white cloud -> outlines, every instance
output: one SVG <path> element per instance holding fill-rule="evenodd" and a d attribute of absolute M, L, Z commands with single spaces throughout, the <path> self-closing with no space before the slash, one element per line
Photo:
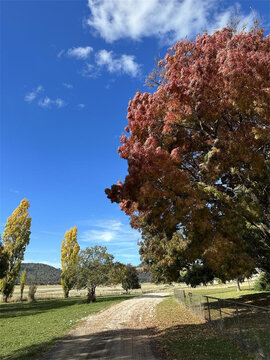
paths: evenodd
<path fill-rule="evenodd" d="M 88 0 L 88 5 L 91 13 L 87 21 L 87 23 L 91 28 L 108 42 L 112 42 L 124 38 L 130 38 L 134 40 L 139 40 L 145 37 L 153 36 L 162 40 L 167 43 L 172 43 L 187 36 L 192 36 L 207 29 L 211 31 L 226 26 L 229 20 L 233 15 L 235 11 L 234 7 L 220 8 L 221 0 L 124 0 Z M 249 23 L 251 19 L 250 15 L 246 16 L 240 14 L 241 21 Z"/>
<path fill-rule="evenodd" d="M 131 55 L 128 55 L 124 54 L 117 58 L 116 57 L 112 51 L 108 51 L 104 49 L 97 52 L 95 58 L 96 63 L 100 68 L 105 67 L 109 72 L 114 73 L 121 73 L 129 75 L 133 77 L 136 77 L 140 72 L 140 65 L 134 61 L 135 57 Z"/>
<path fill-rule="evenodd" d="M 33 99 L 34 101 L 35 99 L 40 92 L 44 90 L 43 87 L 44 86 L 39 85 L 38 87 L 34 89 L 30 92 L 26 94 L 24 100 L 29 103 L 32 103 Z"/>
<path fill-rule="evenodd" d="M 58 108 L 61 108 L 65 106 L 66 105 L 65 101 L 59 98 L 58 98 L 55 100 L 50 99 L 47 95 L 45 98 L 39 100 L 38 105 L 43 108 L 48 108 L 54 105 L 55 106 Z"/>
<path fill-rule="evenodd" d="M 73 85 L 68 83 L 63 83 L 63 86 L 67 88 L 68 89 L 72 89 L 73 87 Z"/>
<path fill-rule="evenodd" d="M 10 191 L 10 192 L 14 194 L 18 194 L 21 192 L 19 190 L 13 189 L 12 188 L 8 190 Z"/>
<path fill-rule="evenodd" d="M 39 100 L 38 104 L 39 106 L 44 108 L 49 107 L 52 102 L 52 100 L 48 97 L 47 96 L 44 98 Z"/>
<path fill-rule="evenodd" d="M 128 246 L 133 245 L 137 246 L 137 240 L 139 236 L 138 232 L 125 225 L 119 221 L 113 220 L 93 221 L 89 220 L 78 222 L 82 225 L 91 227 L 91 229 L 82 232 L 80 238 L 81 241 L 86 242 L 94 242 L 92 243 L 99 242 L 112 243 L 115 245 L 120 244 L 124 247 Z"/>
<path fill-rule="evenodd" d="M 85 108 L 85 104 L 81 103 L 77 105 L 79 108 Z"/>
<path fill-rule="evenodd" d="M 81 59 L 84 60 L 88 58 L 90 54 L 93 50 L 93 48 L 89 46 L 85 46 L 87 47 L 76 47 L 67 50 L 67 54 L 69 57 L 73 57 L 77 59 Z"/>
<path fill-rule="evenodd" d="M 61 108 L 65 106 L 67 104 L 64 102 L 65 101 L 59 98 L 57 98 L 54 102 L 58 108 Z"/>
<path fill-rule="evenodd" d="M 58 59 L 59 58 L 65 53 L 65 50 L 63 49 L 59 51 L 57 55 Z"/>

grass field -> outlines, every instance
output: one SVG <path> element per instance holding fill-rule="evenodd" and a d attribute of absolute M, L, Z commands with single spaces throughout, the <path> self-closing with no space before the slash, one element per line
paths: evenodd
<path fill-rule="evenodd" d="M 133 295 L 121 295 L 117 296 L 99 297 L 97 303 L 87 304 L 84 299 L 76 298 L 45 300 L 31 303 L 9 303 L 0 305 L 0 360 L 22 360 L 35 359 L 38 355 L 49 347 L 53 342 L 61 337 L 69 331 L 81 319 L 89 315 L 104 309 L 107 307 L 129 298 Z"/>
<path fill-rule="evenodd" d="M 37 285 L 36 300 L 52 299 L 56 299 L 63 298 L 63 293 L 61 285 Z M 151 283 L 141 283 L 141 289 L 132 290 L 131 293 L 138 294 L 146 293 L 151 292 L 173 291 L 174 286 L 166 284 L 158 284 L 158 285 Z M 121 286 L 117 285 L 118 286 L 111 286 L 97 287 L 96 292 L 97 296 L 116 295 L 120 295 L 126 293 Z M 15 285 L 15 289 L 12 297 L 8 302 L 16 302 L 20 301 L 20 287 Z M 70 297 L 81 297 L 86 296 L 86 291 L 81 289 L 80 293 L 76 290 L 70 290 Z M 25 286 L 24 293 L 24 300 L 27 300 L 28 286 Z"/>

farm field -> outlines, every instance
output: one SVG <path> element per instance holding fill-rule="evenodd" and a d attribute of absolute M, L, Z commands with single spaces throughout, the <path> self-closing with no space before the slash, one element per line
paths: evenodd
<path fill-rule="evenodd" d="M 83 318 L 89 315 L 107 308 L 124 300 L 129 299 L 134 295 L 118 295 L 107 297 L 99 297 L 97 302 L 89 304 L 84 299 L 76 298 L 46 300 L 29 303 L 9 303 L 0 305 L 0 356 L 1 360 L 25 360 L 34 359 L 57 340 L 63 336 Z"/>
<path fill-rule="evenodd" d="M 35 298 L 38 300 L 47 299 L 55 299 L 63 298 L 63 293 L 61 285 L 38 285 L 36 294 Z M 133 294 L 140 294 L 150 292 L 157 292 L 164 291 L 168 292 L 173 291 L 174 285 L 146 283 L 141 284 L 141 289 L 135 289 L 130 292 Z M 126 294 L 120 284 L 116 286 L 111 286 L 97 287 L 96 292 L 97 296 L 113 295 L 117 295 Z M 8 301 L 12 302 L 20 300 L 20 287 L 15 285 L 15 289 L 12 298 Z M 70 290 L 70 297 L 81 297 L 86 296 L 86 290 L 82 290 L 79 292 L 76 290 Z M 24 300 L 27 300 L 28 289 L 29 287 L 25 285 L 24 294 Z"/>
<path fill-rule="evenodd" d="M 231 282 L 227 284 L 216 284 L 204 286 L 199 286 L 195 289 L 192 288 L 184 284 L 165 284 L 143 283 L 141 285 L 141 289 L 132 290 L 131 293 L 141 294 L 143 293 L 164 291 L 169 292 L 173 292 L 175 288 L 179 288 L 205 295 L 206 294 L 219 297 L 228 297 L 232 296 L 235 297 L 240 296 L 251 290 L 253 294 L 253 286 L 255 279 L 244 282 L 240 289 L 244 290 L 240 292 L 236 291 L 236 282 Z M 36 299 L 44 299 L 63 298 L 63 293 L 61 285 L 37 285 Z M 96 292 L 98 296 L 107 295 L 117 295 L 125 293 L 120 284 L 115 286 L 107 286 L 97 287 Z M 16 286 L 12 298 L 8 300 L 12 302 L 20 300 L 20 286 Z M 77 290 L 70 290 L 70 297 L 78 297 L 86 295 L 86 291 L 82 289 L 79 293 Z M 28 287 L 26 284 L 24 291 L 24 300 L 27 300 Z M 0 302 L 2 300 L 0 295 Z"/>

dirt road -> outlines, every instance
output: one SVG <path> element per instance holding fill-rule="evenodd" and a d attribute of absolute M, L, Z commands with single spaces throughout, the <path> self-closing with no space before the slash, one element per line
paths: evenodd
<path fill-rule="evenodd" d="M 155 306 L 169 294 L 149 294 L 137 297 L 124 301 L 105 310 L 97 314 L 89 316 L 85 321 L 62 340 L 55 345 L 52 349 L 43 356 L 41 360 L 75 360 L 88 359 L 95 360 L 99 359 L 106 360 L 155 360 L 159 359 L 158 354 L 154 352 L 154 347 L 150 345 L 149 334 L 149 327 Z"/>

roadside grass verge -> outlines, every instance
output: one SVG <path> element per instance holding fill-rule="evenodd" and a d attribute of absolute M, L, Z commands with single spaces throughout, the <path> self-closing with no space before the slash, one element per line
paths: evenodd
<path fill-rule="evenodd" d="M 229 301 L 220 301 L 209 298 L 211 318 L 213 323 L 216 322 L 220 325 L 220 306 L 221 304 L 222 318 L 222 325 L 225 331 L 230 334 L 241 339 L 245 346 L 250 348 L 251 351 L 263 353 L 266 358 L 270 353 L 270 311 L 264 310 L 262 308 L 270 308 L 270 292 L 262 292 L 249 290 L 245 290 L 240 292 L 234 291 L 227 289 L 216 291 L 213 289 L 202 289 L 198 290 L 191 290 L 192 294 L 212 296 Z M 255 308 L 244 306 L 246 305 L 253 305 Z M 237 301 L 239 305 L 237 305 L 232 301 Z M 262 307 L 261 309 L 255 307 L 257 306 Z M 206 305 L 206 313 L 208 313 Z"/>
<path fill-rule="evenodd" d="M 165 351 L 169 360 L 199 360 L 248 360 L 253 359 L 245 353 L 233 342 L 222 335 L 219 331 L 203 320 L 193 314 L 173 298 L 169 297 L 156 306 L 155 321 L 159 334 L 159 341 L 161 346 Z"/>
<path fill-rule="evenodd" d="M 40 354 L 46 350 L 57 340 L 63 336 L 83 318 L 134 296 L 135 295 L 114 295 L 110 296 L 98 297 L 96 303 L 87 304 L 85 300 L 80 298 L 57 299 L 27 303 L 16 303 L 0 304 L 0 358 L 3 360 L 25 360 L 37 358 Z"/>

